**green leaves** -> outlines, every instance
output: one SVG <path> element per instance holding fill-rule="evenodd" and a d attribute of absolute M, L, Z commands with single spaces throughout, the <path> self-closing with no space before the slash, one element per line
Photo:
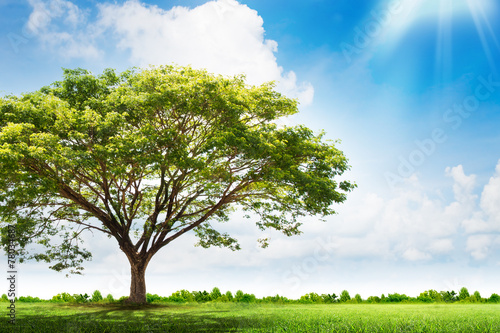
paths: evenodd
<path fill-rule="evenodd" d="M 236 239 L 215 230 L 210 223 L 228 221 L 231 210 L 237 207 L 256 214 L 259 218 L 256 223 L 260 229 L 273 228 L 289 236 L 300 234 L 301 217 L 308 215 L 333 215 L 332 203 L 342 203 L 355 184 L 345 180 L 339 182 L 335 179 L 349 169 L 347 159 L 332 143 L 324 142 L 322 133 L 316 135 L 305 126 L 279 127 L 274 123 L 278 118 L 298 113 L 297 102 L 274 91 L 273 83 L 256 86 L 246 86 L 243 76 L 229 77 L 218 76 L 188 67 L 158 66 L 143 70 L 133 70 L 120 74 L 110 69 L 96 76 L 84 69 L 65 69 L 63 80 L 21 97 L 9 96 L 0 99 L 0 219 L 19 224 L 23 250 L 31 242 L 38 240 L 48 251 L 31 258 L 57 263 L 51 267 L 57 271 L 80 266 L 80 259 L 88 259 L 90 254 L 76 246 L 70 233 L 64 236 L 58 249 L 54 248 L 50 240 L 63 225 L 104 232 L 117 239 L 122 250 L 133 260 L 147 260 L 170 241 L 193 229 L 200 240 L 199 245 L 205 247 L 213 245 L 239 249 Z"/>

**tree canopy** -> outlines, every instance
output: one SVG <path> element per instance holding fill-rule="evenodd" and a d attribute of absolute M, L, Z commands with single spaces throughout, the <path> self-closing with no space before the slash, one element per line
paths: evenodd
<path fill-rule="evenodd" d="M 317 135 L 304 126 L 278 126 L 276 120 L 298 112 L 297 102 L 275 91 L 272 83 L 252 87 L 245 83 L 244 76 L 224 77 L 188 67 L 160 66 L 141 70 L 133 69 L 119 74 L 110 68 L 97 76 L 84 69 L 64 69 L 64 79 L 34 92 L 0 98 L 0 215 L 2 227 L 2 245 L 7 246 L 7 225 L 15 223 L 19 258 L 50 262 L 53 270 L 80 273 L 83 261 L 91 258 L 91 253 L 80 245 L 80 235 L 85 230 L 100 231 L 115 239 L 131 263 L 132 270 L 144 271 L 151 257 L 167 244 L 191 230 L 197 234 L 201 247 L 223 246 L 239 250 L 238 240 L 216 230 L 216 222 L 227 222 L 235 208 L 246 211 L 260 229 L 273 228 L 289 236 L 300 233 L 301 217 L 308 215 L 326 216 L 335 213 L 332 203 L 341 203 L 355 186 L 351 181 L 336 179 L 350 168 L 347 159 L 333 142 L 323 140 L 324 132 Z M 38 244 L 34 253 L 29 246 L 33 243 Z"/>

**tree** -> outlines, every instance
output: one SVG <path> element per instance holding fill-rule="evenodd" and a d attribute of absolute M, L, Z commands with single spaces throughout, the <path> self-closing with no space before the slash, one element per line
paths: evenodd
<path fill-rule="evenodd" d="M 98 77 L 83 69 L 64 70 L 64 79 L 35 92 L 0 98 L 0 212 L 3 249 L 8 247 L 7 224 L 16 223 L 17 255 L 21 261 L 31 259 L 52 263 L 51 269 L 80 275 L 84 260 L 91 260 L 91 252 L 81 246 L 82 231 L 99 231 L 116 240 L 131 265 L 130 302 L 146 302 L 145 271 L 151 259 L 159 250 L 185 233 L 192 231 L 199 237 L 198 245 L 203 247 L 216 246 L 240 249 L 237 239 L 216 230 L 214 222 L 227 222 L 232 211 L 238 208 L 254 219 L 259 229 L 273 228 L 289 236 L 300 234 L 300 218 L 307 215 L 327 216 L 335 213 L 331 204 L 342 203 L 355 184 L 346 180 L 337 180 L 349 167 L 347 159 L 333 142 L 323 141 L 324 133 L 316 135 L 304 126 L 277 126 L 276 120 L 298 112 L 297 102 L 274 91 L 272 83 L 255 86 L 246 85 L 243 76 L 223 77 L 187 67 L 162 66 L 141 70 L 130 70 L 120 74 L 108 68 Z M 33 251 L 27 246 L 35 242 L 45 247 L 45 251 Z"/>
<path fill-rule="evenodd" d="M 443 301 L 448 302 L 455 302 L 457 298 L 456 296 L 456 292 L 452 290 L 451 292 L 449 291 L 441 291 L 440 294 Z"/>
<path fill-rule="evenodd" d="M 340 295 L 339 302 L 346 302 L 350 300 L 351 298 L 348 291 L 347 290 L 343 290 Z"/>
<path fill-rule="evenodd" d="M 495 303 L 500 303 L 500 295 L 499 295 L 495 293 L 493 293 L 488 300 L 488 302 Z"/>
<path fill-rule="evenodd" d="M 103 300 L 102 294 L 101 294 L 99 290 L 95 290 L 93 294 L 92 293 L 91 301 L 94 302 L 98 302 L 102 300 Z"/>
<path fill-rule="evenodd" d="M 458 298 L 460 300 L 465 300 L 470 297 L 470 295 L 467 288 L 466 287 L 462 287 L 459 293 Z"/>

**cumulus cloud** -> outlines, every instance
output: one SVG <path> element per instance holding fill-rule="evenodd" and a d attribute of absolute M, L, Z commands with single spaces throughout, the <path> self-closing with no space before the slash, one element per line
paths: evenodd
<path fill-rule="evenodd" d="M 402 257 L 410 261 L 414 261 L 427 260 L 431 258 L 432 257 L 428 254 L 417 249 L 412 247 L 412 248 L 407 249 L 403 254 Z"/>
<path fill-rule="evenodd" d="M 466 249 L 474 259 L 478 260 L 482 260 L 486 258 L 490 252 L 493 241 L 493 236 L 489 235 L 476 235 L 470 236 L 467 240 Z"/>
<path fill-rule="evenodd" d="M 95 59 L 100 55 L 100 52 L 94 44 L 87 27 L 87 12 L 82 10 L 70 1 L 60 0 L 51 0 L 47 1 L 37 0 L 28 0 L 33 9 L 25 26 L 24 33 L 29 36 L 38 37 L 43 46 L 51 50 L 64 58 L 73 58 L 78 57 Z"/>
<path fill-rule="evenodd" d="M 130 54 L 130 65 L 144 67 L 149 65 L 170 64 L 189 65 L 223 75 L 234 75 L 245 74 L 249 84 L 261 84 L 268 81 L 276 81 L 277 90 L 292 98 L 298 98 L 302 105 L 313 103 L 314 87 L 308 82 L 299 82 L 294 71 L 285 72 L 277 62 L 275 55 L 279 48 L 276 41 L 265 38 L 264 22 L 257 12 L 235 0 L 223 0 L 211 1 L 193 8 L 179 6 L 166 10 L 154 5 L 149 5 L 136 0 L 129 0 L 119 4 L 115 3 L 97 4 L 98 16 L 95 22 L 89 22 L 87 14 L 70 1 L 60 0 L 30 0 L 33 10 L 26 27 L 48 47 L 68 58 L 78 58 L 93 59 L 106 52 L 118 52 Z"/>
<path fill-rule="evenodd" d="M 500 160 L 496 168 L 496 172 L 494 176 L 490 178 L 488 184 L 485 185 L 482 191 L 480 201 L 479 208 L 473 213 L 471 217 L 463 221 L 463 226 L 467 233 L 472 234 L 486 232 L 500 232 Z"/>
<path fill-rule="evenodd" d="M 483 187 L 480 196 L 476 191 L 479 186 L 475 175 L 466 174 L 462 165 L 446 168 L 444 175 L 451 178 L 454 198 L 450 201 L 442 196 L 433 195 L 423 188 L 416 174 L 406 179 L 404 184 L 389 197 L 382 197 L 374 193 L 366 193 L 361 195 L 353 194 L 339 214 L 333 221 L 338 246 L 333 251 L 340 258 L 360 257 L 369 258 L 375 256 L 382 258 L 398 258 L 410 261 L 419 261 L 437 259 L 447 256 L 451 256 L 458 252 L 470 254 L 474 260 L 484 260 L 493 254 L 500 238 L 493 238 L 500 230 L 500 160 L 495 174 Z"/>
<path fill-rule="evenodd" d="M 278 66 L 274 53 L 278 51 L 278 43 L 264 38 L 263 20 L 256 11 L 233 0 L 225 0 L 211 1 L 192 9 L 181 7 L 175 7 L 169 10 L 164 10 L 156 6 L 145 5 L 136 0 L 131 0 L 121 4 L 100 4 L 100 25 L 113 31 L 118 39 L 118 48 L 130 51 L 132 61 L 142 66 L 172 62 L 183 65 L 205 68 L 210 71 L 226 75 L 245 74 L 249 83 L 258 84 L 268 81 L 277 81 L 277 88 L 287 94 L 300 99 L 304 105 L 312 102 L 314 90 L 311 84 L 306 82 L 298 83 L 294 72 L 284 72 L 282 67 Z"/>

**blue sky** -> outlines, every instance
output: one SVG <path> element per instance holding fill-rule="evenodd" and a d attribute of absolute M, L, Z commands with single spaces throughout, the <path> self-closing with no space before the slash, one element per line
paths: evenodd
<path fill-rule="evenodd" d="M 227 75 L 245 73 L 252 85 L 275 79 L 278 90 L 301 101 L 300 113 L 284 121 L 288 124 L 303 124 L 317 131 L 324 129 L 329 139 L 342 139 L 340 147 L 348 157 L 353 168 L 345 177 L 357 181 L 358 187 L 325 223 L 306 218 L 301 236 L 289 238 L 274 232 L 262 233 L 236 213 L 231 223 L 219 227 L 240 239 L 243 250 L 234 253 L 227 249 L 197 249 L 190 234 L 163 249 L 147 268 L 148 291 L 166 296 L 177 289 L 202 290 L 217 286 L 224 291 L 242 289 L 260 296 L 279 294 L 294 298 L 311 291 L 338 294 L 344 289 L 366 296 L 400 292 L 414 296 L 427 289 L 458 291 L 463 285 L 486 296 L 500 291 L 497 279 L 500 269 L 500 67 L 499 5 L 494 0 L 295 1 L 233 0 L 203 1 L 132 1 L 0 0 L 0 94 L 17 94 L 35 90 L 61 78 L 61 68 L 86 68 L 98 73 L 109 67 L 124 70 L 132 66 L 175 63 L 200 67 Z M 94 259 L 86 265 L 86 276 L 67 278 L 48 269 L 46 264 L 28 263 L 20 267 L 19 293 L 47 298 L 59 292 L 88 293 L 96 289 L 118 296 L 129 294 L 129 265 L 114 241 L 96 234 L 86 237 L 87 247 L 93 249 Z M 256 248 L 256 238 L 270 235 L 272 244 L 266 249 Z"/>

